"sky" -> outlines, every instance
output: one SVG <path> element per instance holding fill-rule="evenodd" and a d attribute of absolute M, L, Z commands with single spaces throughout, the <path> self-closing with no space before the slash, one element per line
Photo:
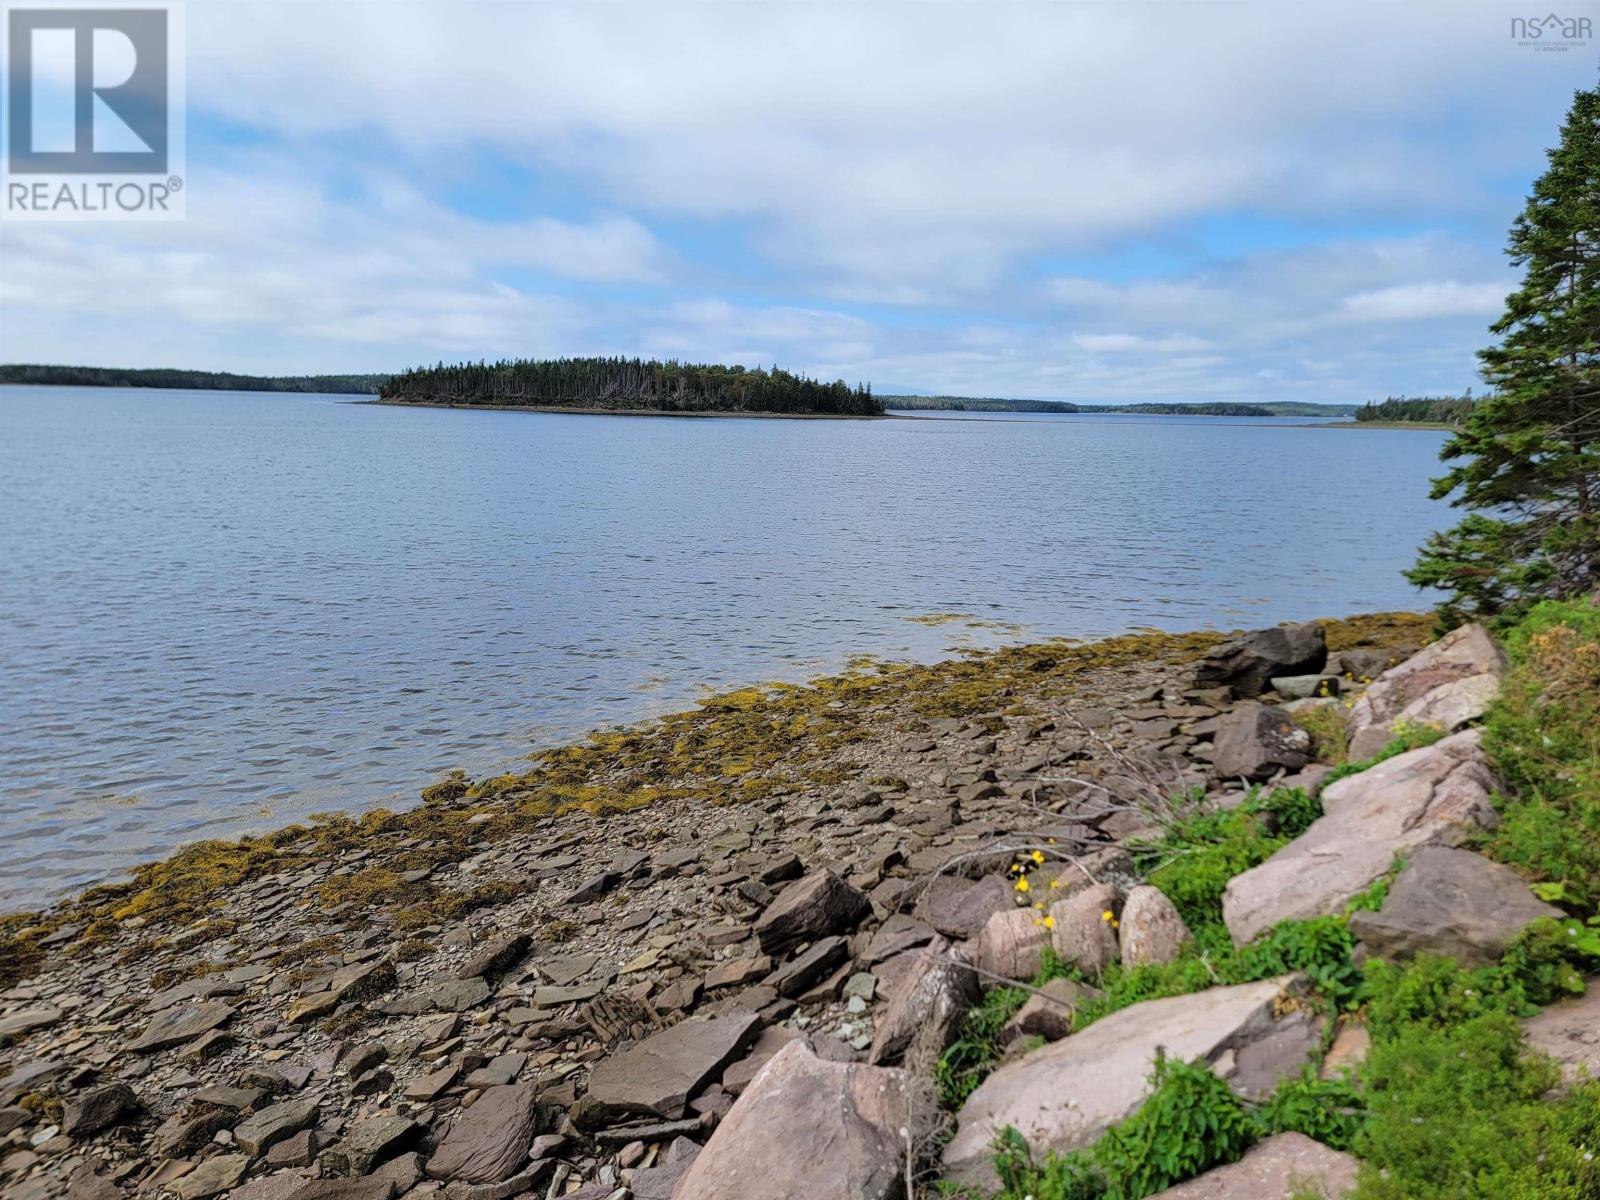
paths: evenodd
<path fill-rule="evenodd" d="M 1388 395 L 1453 393 L 1478 383 L 1475 356 L 1516 277 L 1503 241 L 1577 88 L 1595 84 L 1600 38 L 1571 53 L 1539 52 L 1511 36 L 1512 7 L 1472 3 L 795 3 L 272 2 L 190 0 L 187 6 L 187 220 L 173 223 L 0 224 L 0 361 L 191 367 L 273 374 L 391 370 L 441 360 L 607 353 L 782 367 L 878 390 L 1090 402 L 1296 400 L 1352 404 Z"/>

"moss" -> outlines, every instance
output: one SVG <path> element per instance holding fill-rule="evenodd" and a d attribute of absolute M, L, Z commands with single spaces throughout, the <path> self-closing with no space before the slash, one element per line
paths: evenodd
<path fill-rule="evenodd" d="M 563 918 L 558 918 L 547 923 L 541 931 L 541 939 L 553 944 L 563 944 L 572 940 L 581 932 L 581 926 L 569 919 Z"/>

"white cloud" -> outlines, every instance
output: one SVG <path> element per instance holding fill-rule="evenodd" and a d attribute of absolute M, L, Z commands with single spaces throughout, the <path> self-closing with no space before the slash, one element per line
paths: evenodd
<path fill-rule="evenodd" d="M 1453 281 L 1401 284 L 1346 296 L 1342 303 L 1345 311 L 1355 317 L 1366 320 L 1387 319 L 1404 320 L 1464 316 L 1491 316 L 1502 310 L 1508 289 L 1504 283 L 1465 284 Z"/>

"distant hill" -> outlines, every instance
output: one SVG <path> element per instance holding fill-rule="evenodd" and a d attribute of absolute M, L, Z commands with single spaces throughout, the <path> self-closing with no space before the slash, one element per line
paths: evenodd
<path fill-rule="evenodd" d="M 1470 391 L 1462 396 L 1412 397 L 1390 397 L 1380 402 L 1363 405 L 1354 413 L 1357 423 L 1397 423 L 1434 425 L 1454 428 L 1462 424 L 1479 401 L 1472 398 Z"/>
<path fill-rule="evenodd" d="M 281 376 L 272 377 L 177 369 L 139 369 L 27 364 L 0 364 L 0 384 L 58 385 L 92 387 L 137 387 L 152 388 L 346 394 L 376 394 L 387 376 L 380 374 Z"/>
<path fill-rule="evenodd" d="M 676 413 L 739 413 L 793 415 L 876 416 L 884 411 L 868 386 L 851 387 L 842 380 L 827 383 L 778 369 L 652 361 L 617 357 L 485 362 L 417 368 L 390 377 L 379 392 L 382 401 L 486 407 L 516 407 Z"/>
<path fill-rule="evenodd" d="M 947 396 L 881 395 L 884 408 L 905 411 L 974 411 L 1040 413 L 1131 413 L 1161 415 L 1249 416 L 1253 417 L 1282 416 L 1348 417 L 1355 414 L 1356 406 L 1297 402 L 1235 403 L 1231 402 L 1177 403 L 1143 403 L 1115 406 L 1075 404 L 1071 402 Z"/>

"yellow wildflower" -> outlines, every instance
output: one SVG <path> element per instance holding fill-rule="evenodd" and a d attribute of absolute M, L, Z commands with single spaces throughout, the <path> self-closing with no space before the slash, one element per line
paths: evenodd
<path fill-rule="evenodd" d="M 1045 862 L 1045 858 L 1042 852 L 1036 849 L 1031 852 L 1030 857 L 1035 864 L 1042 864 Z"/>
<path fill-rule="evenodd" d="M 1055 926 L 1054 916 L 1050 915 L 1046 915 L 1041 922 L 1042 926 L 1048 929 L 1053 929 Z"/>
<path fill-rule="evenodd" d="M 1014 884 L 1015 889 L 1019 892 L 1025 893 L 1029 891 L 1031 886 L 1026 877 L 1021 877 Z"/>
<path fill-rule="evenodd" d="M 1101 919 L 1104 921 L 1113 921 L 1114 915 L 1110 909 L 1103 911 Z"/>

